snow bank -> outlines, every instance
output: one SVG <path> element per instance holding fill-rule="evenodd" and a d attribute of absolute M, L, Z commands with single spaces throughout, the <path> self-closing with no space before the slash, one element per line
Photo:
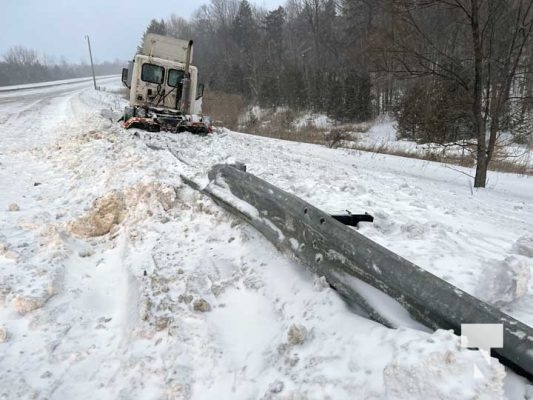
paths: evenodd
<path fill-rule="evenodd" d="M 125 207 L 123 196 L 116 192 L 112 192 L 104 197 L 94 200 L 91 208 L 87 214 L 68 224 L 69 231 L 79 236 L 88 237 L 100 236 L 109 233 L 112 227 L 120 223 L 124 219 Z"/>
<path fill-rule="evenodd" d="M 332 128 L 335 122 L 324 114 L 310 113 L 296 113 L 285 107 L 278 107 L 275 109 L 265 109 L 255 105 L 239 117 L 239 126 L 244 127 L 251 123 L 260 123 L 262 127 L 269 125 L 274 118 L 283 116 L 285 128 L 289 128 L 295 131 L 301 131 L 310 128 L 325 130 Z"/>
<path fill-rule="evenodd" d="M 153 209 L 158 207 L 165 211 L 171 210 L 176 200 L 176 193 L 173 187 L 157 182 L 148 184 L 140 183 L 132 187 L 127 188 L 121 191 L 114 191 L 93 201 L 91 208 L 85 215 L 71 222 L 67 226 L 69 231 L 76 235 L 84 237 L 90 237 L 101 236 L 108 233 L 130 215 L 135 214 L 137 222 L 141 219 L 146 218 L 158 211 Z"/>
<path fill-rule="evenodd" d="M 505 369 L 492 358 L 490 366 L 478 351 L 472 351 L 461 348 L 459 338 L 449 331 L 438 330 L 432 335 L 426 338 L 407 342 L 395 350 L 393 359 L 384 369 L 384 382 L 387 396 L 392 399 L 399 400 L 416 400 L 437 399 L 441 400 L 474 399 L 487 400 L 504 399 L 504 385 Z M 474 375 L 474 364 L 484 377 L 477 379 L 471 379 Z"/>
<path fill-rule="evenodd" d="M 510 256 L 501 261 L 490 261 L 484 266 L 483 271 L 476 293 L 477 297 L 491 304 L 498 306 L 506 305 L 515 301 L 523 297 L 527 294 L 531 276 L 531 270 L 533 267 L 531 260 L 520 258 L 516 256 Z"/>
<path fill-rule="evenodd" d="M 293 123 L 293 126 L 298 130 L 302 130 L 306 128 L 311 127 L 322 129 L 328 129 L 333 127 L 334 123 L 330 118 L 325 115 L 321 114 L 307 114 L 297 118 Z"/>
<path fill-rule="evenodd" d="M 526 235 L 517 239 L 512 248 L 513 252 L 519 255 L 525 256 L 526 257 L 533 258 L 533 236 L 530 236 Z"/>

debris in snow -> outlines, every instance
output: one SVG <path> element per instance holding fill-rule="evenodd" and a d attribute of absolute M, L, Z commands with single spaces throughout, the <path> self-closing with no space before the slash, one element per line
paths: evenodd
<path fill-rule="evenodd" d="M 175 189 L 171 186 L 155 182 L 148 184 L 138 184 L 134 186 L 126 188 L 122 191 L 113 191 L 105 196 L 96 199 L 88 212 L 77 220 L 70 222 L 68 225 L 69 230 L 76 235 L 84 237 L 93 237 L 100 236 L 110 233 L 117 233 L 116 226 L 124 221 L 128 215 L 133 214 L 135 220 L 139 220 L 144 218 L 154 216 L 154 211 L 150 208 L 156 208 L 159 206 L 162 210 L 167 211 L 174 207 L 177 198 Z M 136 238 L 136 234 L 133 230 L 131 234 L 133 240 Z M 136 215 L 135 211 L 137 208 L 140 210 Z"/>
<path fill-rule="evenodd" d="M 147 184 L 139 184 L 124 190 L 124 197 L 128 208 L 132 208 L 142 203 L 150 205 L 151 204 L 159 204 L 163 209 L 165 211 L 172 209 L 175 205 L 177 197 L 175 188 L 168 185 L 156 182 L 154 182 Z"/>
<path fill-rule="evenodd" d="M 103 197 L 98 198 L 94 201 L 90 210 L 83 216 L 77 220 L 69 223 L 68 227 L 71 232 L 82 237 L 92 237 L 101 236 L 109 233 L 113 226 L 120 223 L 123 219 L 125 206 L 123 196 L 119 193 L 114 191 Z"/>
<path fill-rule="evenodd" d="M 13 211 L 11 212 L 20 211 L 20 208 L 18 204 L 16 203 L 11 203 L 8 207 L 8 211 Z"/>
<path fill-rule="evenodd" d="M 8 338 L 7 331 L 5 327 L 1 326 L 0 327 L 0 343 L 6 342 Z"/>
<path fill-rule="evenodd" d="M 517 254 L 520 255 L 528 257 L 533 258 L 533 236 L 527 236 L 527 235 L 519 238 L 514 244 L 512 248 L 512 251 Z"/>
<path fill-rule="evenodd" d="M 282 392 L 284 388 L 284 384 L 281 380 L 277 380 L 268 385 L 268 389 L 264 396 L 260 399 L 263 400 L 271 400 L 280 398 L 276 395 Z M 284 398 L 289 399 L 295 399 L 297 398 L 292 395 L 288 397 L 284 397 Z"/>
<path fill-rule="evenodd" d="M 284 386 L 284 383 L 281 381 L 277 380 L 275 381 L 269 385 L 269 391 L 272 393 L 279 393 L 283 390 Z"/>
<path fill-rule="evenodd" d="M 83 258 L 89 257 L 93 255 L 94 255 L 94 251 L 91 249 L 83 249 L 78 252 L 78 255 Z"/>
<path fill-rule="evenodd" d="M 161 331 L 165 329 L 169 326 L 170 322 L 170 318 L 168 317 L 160 316 L 155 318 L 155 326 L 157 331 Z"/>
<path fill-rule="evenodd" d="M 164 399 L 191 399 L 191 389 L 190 385 L 182 382 L 176 381 L 174 379 L 170 379 L 169 381 L 165 383 L 166 391 L 165 389 L 165 394 Z"/>
<path fill-rule="evenodd" d="M 313 282 L 314 289 L 317 291 L 322 291 L 325 289 L 329 288 L 329 284 L 324 276 L 319 276 L 321 277 L 315 277 L 314 281 Z"/>
<path fill-rule="evenodd" d="M 52 377 L 52 373 L 50 371 L 46 371 L 41 375 L 41 379 L 44 379 Z"/>
<path fill-rule="evenodd" d="M 213 284 L 211 287 L 211 292 L 217 297 L 221 294 L 224 288 L 222 285 L 217 284 Z"/>
<path fill-rule="evenodd" d="M 374 215 L 375 219 L 374 218 L 373 228 L 377 229 L 380 232 L 386 235 L 391 235 L 395 230 L 398 227 L 393 218 L 386 213 L 381 211 L 377 211 Z"/>
<path fill-rule="evenodd" d="M 245 277 L 243 281 L 244 286 L 249 289 L 256 290 L 260 289 L 260 288 L 264 287 L 264 284 L 258 276 L 252 274 L 252 275 Z M 220 289 L 219 293 L 225 288 L 221 286 L 221 291 Z"/>
<path fill-rule="evenodd" d="M 211 307 L 210 305 L 205 299 L 201 298 L 196 300 L 193 302 L 193 308 L 195 311 L 202 312 L 207 312 L 211 311 Z"/>
<path fill-rule="evenodd" d="M 438 330 L 429 338 L 409 341 L 396 349 L 392 360 L 384 369 L 383 376 L 387 397 L 399 400 L 412 400 L 432 398 L 446 400 L 470 398 L 485 399 L 504 399 L 503 389 L 505 374 L 505 368 L 493 358 L 489 366 L 479 351 L 471 351 L 460 347 L 460 338 L 450 331 Z M 484 378 L 464 380 L 464 377 L 473 377 L 475 364 Z"/>
<path fill-rule="evenodd" d="M 308 334 L 308 330 L 302 325 L 300 325 L 292 324 L 289 328 L 287 335 L 288 344 L 294 346 L 299 345 L 301 345 L 305 342 L 309 335 Z"/>
<path fill-rule="evenodd" d="M 178 297 L 178 302 L 188 304 L 192 303 L 193 297 L 192 295 L 188 295 L 180 294 Z"/>
<path fill-rule="evenodd" d="M 44 300 L 43 304 L 51 297 L 59 293 L 62 287 L 64 279 L 64 268 L 60 267 L 54 269 L 50 269 L 47 274 L 49 278 L 46 287 L 46 291 L 47 295 Z"/>
<path fill-rule="evenodd" d="M 143 299 L 140 304 L 139 307 L 139 315 L 141 320 L 143 321 L 147 321 L 150 315 L 150 312 L 152 308 L 152 302 L 148 299 Z"/>
<path fill-rule="evenodd" d="M 412 239 L 423 239 L 426 233 L 426 229 L 425 229 L 424 225 L 413 223 L 407 223 L 409 224 L 404 224 L 400 226 L 401 231 L 404 233 L 407 238 Z"/>
<path fill-rule="evenodd" d="M 502 261 L 489 263 L 484 269 L 484 273 L 478 285 L 476 292 L 476 296 L 482 300 L 498 306 L 506 305 L 524 296 L 527 292 L 530 279 L 530 262 L 515 256 L 509 256 Z"/>
<path fill-rule="evenodd" d="M 292 354 L 289 354 L 285 359 L 285 364 L 286 364 L 291 367 L 293 367 L 297 365 L 300 360 L 299 355 L 296 353 Z"/>
<path fill-rule="evenodd" d="M 16 310 L 18 312 L 23 315 L 33 311 L 42 307 L 46 300 L 47 299 L 28 296 L 22 296 L 18 295 L 12 300 L 12 304 Z"/>
<path fill-rule="evenodd" d="M 15 260 L 15 261 L 19 258 L 19 254 L 18 254 L 10 249 L 5 243 L 0 243 L 0 256 L 2 256 L 8 259 Z"/>

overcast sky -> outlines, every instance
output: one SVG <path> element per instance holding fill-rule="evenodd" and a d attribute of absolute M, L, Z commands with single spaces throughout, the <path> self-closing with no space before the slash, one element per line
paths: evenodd
<path fill-rule="evenodd" d="M 201 5 L 209 3 L 209 0 L 0 0 L 2 4 L 0 10 L 0 55 L 4 54 L 10 47 L 19 45 L 43 52 L 59 61 L 62 56 L 73 62 L 88 61 L 86 42 L 84 42 L 84 35 L 90 35 L 94 59 L 100 61 L 117 59 L 126 60 L 132 58 L 142 33 L 152 18 L 167 18 L 173 13 L 188 19 Z M 250 2 L 268 9 L 272 9 L 284 4 L 286 0 L 249 0 Z"/>

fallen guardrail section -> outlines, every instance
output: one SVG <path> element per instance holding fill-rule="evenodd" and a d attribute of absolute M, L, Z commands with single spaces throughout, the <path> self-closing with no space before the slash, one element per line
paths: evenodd
<path fill-rule="evenodd" d="M 368 300 L 368 284 L 389 296 L 402 306 L 415 320 L 432 329 L 453 329 L 459 336 L 462 323 L 493 324 L 504 324 L 504 348 L 492 349 L 494 355 L 504 364 L 531 380 L 533 379 L 533 329 L 472 296 L 392 252 L 332 218 L 331 216 L 293 195 L 288 193 L 245 171 L 245 165 L 215 165 L 208 174 L 210 183 L 201 191 L 212 198 L 219 205 L 248 222 L 259 231 L 280 250 L 296 257 L 317 274 L 325 277 L 329 284 L 344 296 L 349 303 L 364 309 L 371 318 L 389 327 L 395 327 L 399 325 L 391 316 L 397 314 L 397 310 L 388 316 L 380 310 L 379 304 Z"/>

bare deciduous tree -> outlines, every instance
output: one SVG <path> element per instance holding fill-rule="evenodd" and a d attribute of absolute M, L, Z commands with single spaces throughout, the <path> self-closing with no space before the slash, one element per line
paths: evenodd
<path fill-rule="evenodd" d="M 384 52 L 394 60 L 389 71 L 401 76 L 433 76 L 435 80 L 454 81 L 470 104 L 470 117 L 477 142 L 475 187 L 482 187 L 486 185 L 488 167 L 494 153 L 497 136 L 501 130 L 501 123 L 506 113 L 513 83 L 525 61 L 525 51 L 531 44 L 533 25 L 533 0 L 391 0 L 394 28 L 389 34 L 387 46 Z M 457 103 L 461 104 L 463 99 L 459 97 Z"/>

